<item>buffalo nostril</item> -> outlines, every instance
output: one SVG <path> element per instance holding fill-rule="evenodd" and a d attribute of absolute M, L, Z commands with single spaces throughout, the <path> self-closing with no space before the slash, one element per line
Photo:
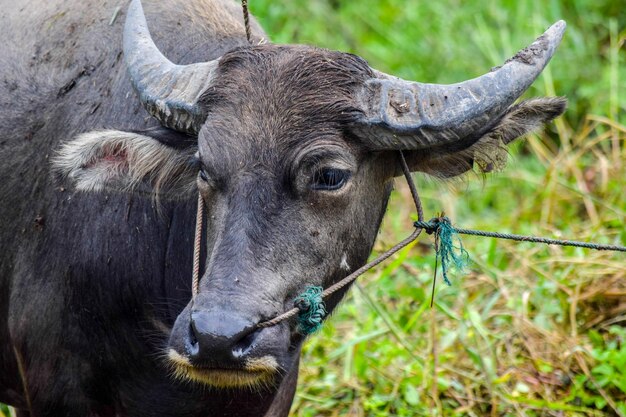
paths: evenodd
<path fill-rule="evenodd" d="M 250 351 L 254 349 L 256 340 L 258 335 L 262 329 L 257 329 L 252 332 L 246 335 L 234 345 L 232 352 L 234 358 L 238 359 L 243 357 L 247 355 Z"/>
<path fill-rule="evenodd" d="M 190 323 L 189 330 L 188 340 L 189 342 L 187 348 L 189 352 L 190 355 L 197 355 L 199 350 L 199 345 L 198 340 L 196 334 L 196 330 L 193 321 Z"/>

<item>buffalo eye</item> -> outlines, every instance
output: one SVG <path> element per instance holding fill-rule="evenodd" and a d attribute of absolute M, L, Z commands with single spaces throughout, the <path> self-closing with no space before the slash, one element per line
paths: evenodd
<path fill-rule="evenodd" d="M 208 176 L 204 169 L 200 169 L 199 175 L 202 180 L 206 182 L 208 181 Z"/>
<path fill-rule="evenodd" d="M 345 170 L 334 168 L 323 168 L 315 173 L 313 180 L 312 189 L 317 190 L 332 191 L 337 190 L 344 186 L 350 177 L 350 172 Z"/>

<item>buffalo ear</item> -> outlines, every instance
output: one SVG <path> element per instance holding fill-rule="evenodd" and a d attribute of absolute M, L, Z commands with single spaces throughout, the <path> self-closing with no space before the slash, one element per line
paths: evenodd
<path fill-rule="evenodd" d="M 449 178 L 464 174 L 476 167 L 479 172 L 485 172 L 500 171 L 505 167 L 508 156 L 507 145 L 516 139 L 536 130 L 560 115 L 565 111 L 567 103 L 566 99 L 561 97 L 552 98 L 536 98 L 521 102 L 510 107 L 497 123 L 480 136 L 471 146 L 463 150 L 453 151 L 442 147 L 425 150 L 403 151 L 411 171 L 420 171 L 439 178 Z M 397 171 L 396 175 L 401 175 L 401 171 Z"/>
<path fill-rule="evenodd" d="M 189 197 L 196 188 L 197 167 L 193 163 L 197 147 L 195 139 L 187 138 L 181 140 L 181 134 L 167 129 L 158 128 L 139 132 L 129 132 L 113 130 L 91 131 L 78 136 L 61 146 L 52 162 L 53 171 L 64 180 L 80 191 L 95 192 L 106 190 L 149 193 L 155 196 L 175 199 Z"/>

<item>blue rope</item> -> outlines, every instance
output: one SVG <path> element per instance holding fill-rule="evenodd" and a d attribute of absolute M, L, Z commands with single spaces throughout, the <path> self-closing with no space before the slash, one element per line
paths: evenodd
<path fill-rule="evenodd" d="M 463 246 L 461 240 L 458 236 L 456 231 L 452 226 L 448 217 L 441 217 L 430 221 L 436 224 L 435 234 L 437 241 L 436 250 L 441 262 L 443 279 L 446 284 L 452 286 L 448 276 L 448 269 L 451 262 L 457 270 L 462 273 L 465 269 L 469 260 L 469 255 Z M 458 245 L 453 244 L 456 238 Z"/>
<path fill-rule="evenodd" d="M 299 332 L 305 335 L 309 335 L 319 330 L 327 313 L 322 294 L 324 288 L 317 286 L 310 286 L 294 300 L 294 305 L 299 309 L 298 316 L 298 328 Z"/>

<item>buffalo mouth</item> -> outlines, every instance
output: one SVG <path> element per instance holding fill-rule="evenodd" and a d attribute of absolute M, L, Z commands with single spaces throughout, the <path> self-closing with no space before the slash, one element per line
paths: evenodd
<path fill-rule="evenodd" d="M 194 366 L 190 360 L 173 349 L 169 349 L 167 356 L 168 361 L 174 375 L 178 379 L 185 381 L 190 381 L 217 388 L 252 388 L 265 387 L 271 385 L 279 371 L 279 365 L 273 356 L 266 356 L 247 359 L 241 367 L 235 368 L 229 368 Z"/>

